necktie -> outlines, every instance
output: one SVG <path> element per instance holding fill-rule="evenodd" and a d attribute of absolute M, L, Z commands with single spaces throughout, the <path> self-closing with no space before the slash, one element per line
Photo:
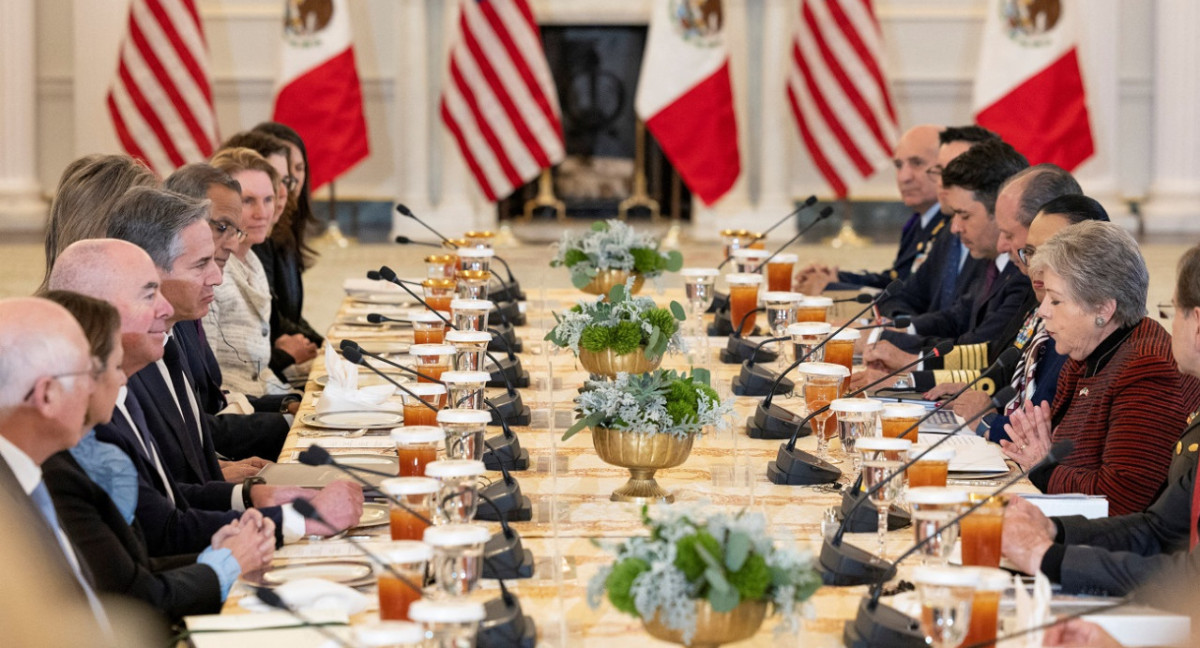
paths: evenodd
<path fill-rule="evenodd" d="M 55 537 L 88 601 L 89 605 L 101 626 L 107 630 L 109 628 L 107 619 L 102 607 L 95 593 L 80 569 L 78 560 L 69 542 L 59 525 L 55 509 L 44 482 L 39 482 L 30 495 L 32 500 L 45 519 Z"/>
<path fill-rule="evenodd" d="M 178 408 L 187 428 L 203 446 L 203 437 L 200 430 L 199 423 L 191 406 L 191 399 L 195 397 L 190 384 L 187 380 L 188 369 L 182 356 L 182 351 L 177 341 L 172 337 L 168 337 L 164 350 L 163 362 L 167 369 L 176 397 Z"/>
<path fill-rule="evenodd" d="M 956 236 L 950 235 L 952 239 L 949 251 L 941 271 L 940 288 L 937 302 L 933 311 L 949 308 L 955 300 L 962 250 Z"/>
<path fill-rule="evenodd" d="M 988 299 L 999 273 L 999 271 L 994 261 L 990 261 L 987 266 L 984 283 L 981 291 L 977 297 L 976 305 L 979 306 L 985 303 Z"/>
<path fill-rule="evenodd" d="M 145 451 L 146 457 L 154 467 L 162 486 L 162 491 L 174 504 L 176 500 L 171 484 L 165 472 L 154 438 L 149 432 L 148 424 L 145 419 L 144 413 L 136 399 L 130 395 L 117 405 L 127 417 L 133 428 L 134 433 Z"/>

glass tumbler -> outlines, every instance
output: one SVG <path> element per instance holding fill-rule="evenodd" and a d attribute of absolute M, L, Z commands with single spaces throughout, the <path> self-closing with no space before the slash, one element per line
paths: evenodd
<path fill-rule="evenodd" d="M 754 331 L 756 318 L 755 312 L 758 307 L 758 292 L 764 278 L 758 274 L 736 273 L 726 275 L 726 280 L 729 286 L 729 293 L 731 324 L 735 332 L 741 336 L 749 335 Z"/>
<path fill-rule="evenodd" d="M 426 310 L 412 316 L 413 335 L 415 344 L 443 344 L 446 331 L 446 323 L 450 318 L 449 313 L 439 313 L 447 319 L 442 319 L 439 314 L 432 311 Z"/>
<path fill-rule="evenodd" d="M 379 614 L 381 620 L 391 620 L 404 621 L 409 620 L 409 611 L 411 604 L 422 597 L 426 565 L 434 554 L 431 547 L 423 542 L 410 540 L 388 542 L 375 551 L 382 563 L 376 566 L 378 580 Z"/>
<path fill-rule="evenodd" d="M 445 433 L 442 428 L 432 424 L 426 425 L 407 426 L 393 429 L 390 435 L 396 445 L 399 467 L 399 476 L 404 477 L 422 477 L 425 473 L 425 467 L 430 463 L 437 460 L 437 453 L 445 442 Z"/>
<path fill-rule="evenodd" d="M 459 261 L 460 270 L 467 271 L 482 271 L 486 272 L 490 271 L 490 266 L 491 260 L 495 255 L 494 250 L 490 248 L 470 247 L 461 247 L 455 251 Z"/>
<path fill-rule="evenodd" d="M 489 372 L 479 371 L 447 371 L 441 376 L 449 393 L 449 401 L 450 409 L 465 409 L 484 410 L 484 388 L 490 377 Z"/>
<path fill-rule="evenodd" d="M 740 249 L 732 253 L 735 268 L 738 273 L 749 273 L 765 275 L 763 264 L 770 253 L 762 249 L 748 249 Z"/>
<path fill-rule="evenodd" d="M 447 278 L 428 278 L 422 281 L 422 286 L 424 294 L 424 300 L 430 309 L 437 311 L 449 311 L 451 302 L 455 297 L 456 281 L 452 275 Z"/>
<path fill-rule="evenodd" d="M 807 409 L 810 414 L 828 406 L 841 396 L 843 380 L 848 373 L 844 367 L 827 363 L 815 362 L 800 363 L 797 369 Z M 810 426 L 818 442 L 818 455 L 824 461 L 840 464 L 840 460 L 831 458 L 828 451 L 828 440 L 837 434 L 837 419 L 829 408 L 811 418 Z"/>
<path fill-rule="evenodd" d="M 418 378 L 418 383 L 431 383 L 440 380 L 442 374 L 450 369 L 455 353 L 455 347 L 451 344 L 413 344 L 408 351 L 414 360 L 413 369 L 420 374 Z"/>
<path fill-rule="evenodd" d="M 425 475 L 439 481 L 439 490 L 435 505 L 437 516 L 435 523 L 469 523 L 474 517 L 478 507 L 478 479 L 485 473 L 485 466 L 482 461 L 462 459 L 449 459 L 432 462 L 426 465 Z"/>
<path fill-rule="evenodd" d="M 444 385 L 430 382 L 420 382 L 406 387 L 407 392 L 401 392 L 404 418 L 403 425 L 407 427 L 416 426 L 431 426 L 436 424 L 436 413 L 446 405 L 446 389 Z"/>
<path fill-rule="evenodd" d="M 912 509 L 912 519 L 916 543 L 932 538 L 918 551 L 924 564 L 945 565 L 959 535 L 957 524 L 947 526 L 959 513 L 963 504 L 967 501 L 967 494 L 963 491 L 941 487 L 910 487 L 905 495 Z"/>
<path fill-rule="evenodd" d="M 407 508 L 399 506 L 395 503 L 390 503 L 390 534 L 392 540 L 421 540 L 426 528 L 432 525 L 434 517 L 434 502 L 439 486 L 437 480 L 426 477 L 401 477 L 381 480 L 380 485 L 381 491 L 404 504 Z"/>
<path fill-rule="evenodd" d="M 861 469 L 861 456 L 856 452 L 855 445 L 860 438 L 876 437 L 878 428 L 878 417 L 884 405 L 881 401 L 863 398 L 837 398 L 830 403 L 830 410 L 836 418 L 839 438 L 843 452 L 852 458 L 854 473 L 851 477 L 851 482 L 857 481 L 857 476 Z"/>
<path fill-rule="evenodd" d="M 486 331 L 488 315 L 494 307 L 494 303 L 484 300 L 464 300 L 454 299 L 449 305 L 453 318 L 454 327 L 461 331 L 471 330 L 480 331 Z"/>
<path fill-rule="evenodd" d="M 444 431 L 447 456 L 450 459 L 482 460 L 485 450 L 484 440 L 487 426 L 491 420 L 491 414 L 484 410 L 476 409 L 448 409 L 438 413 L 438 422 Z"/>
<path fill-rule="evenodd" d="M 424 540 L 433 550 L 432 566 L 431 570 L 441 592 L 450 597 L 460 597 L 475 590 L 482 575 L 484 546 L 491 539 L 491 533 L 487 526 L 470 524 L 450 524 L 431 527 L 425 531 Z"/>
<path fill-rule="evenodd" d="M 969 627 L 972 612 L 973 594 L 978 582 L 978 575 L 972 570 L 954 567 L 922 566 L 914 568 L 911 580 L 916 584 L 922 607 L 921 626 L 928 644 L 934 648 L 955 648 L 963 643 Z"/>
<path fill-rule="evenodd" d="M 798 304 L 797 311 L 797 322 L 826 322 L 829 308 L 833 305 L 833 301 L 830 297 L 816 296 L 807 296 Z"/>
<path fill-rule="evenodd" d="M 424 262 L 426 266 L 426 273 L 427 278 L 436 279 L 453 279 L 454 275 L 457 270 L 457 257 L 449 254 L 443 255 L 431 255 L 424 258 Z"/>
<path fill-rule="evenodd" d="M 458 299 L 471 299 L 486 300 L 489 296 L 489 286 L 492 276 L 489 271 L 481 270 L 463 270 L 456 273 L 457 287 L 456 295 Z"/>
<path fill-rule="evenodd" d="M 798 255 L 783 253 L 775 256 L 767 261 L 766 270 L 768 290 L 773 291 L 790 291 L 792 287 L 792 279 L 795 265 L 798 261 Z"/>
<path fill-rule="evenodd" d="M 492 339 L 491 333 L 484 331 L 476 331 L 472 330 L 464 331 L 455 330 L 447 333 L 445 341 L 454 345 L 456 352 L 453 364 L 456 371 L 484 371 L 487 348 Z"/>
<path fill-rule="evenodd" d="M 923 405 L 912 403 L 888 403 L 881 414 L 882 436 L 896 438 L 902 438 L 912 441 L 915 445 L 919 440 L 919 432 L 916 426 L 921 418 L 929 412 Z"/>
<path fill-rule="evenodd" d="M 794 357 L 798 360 L 817 362 L 823 362 L 825 357 L 825 347 L 819 346 L 831 332 L 831 327 L 828 323 L 820 322 L 798 322 L 788 326 L 786 332 L 792 339 Z"/>
<path fill-rule="evenodd" d="M 410 611 L 411 618 L 422 625 L 428 639 L 422 646 L 426 648 L 474 648 L 480 624 L 487 616 L 483 604 L 477 601 L 457 599 L 439 600 L 424 599 L 414 603 Z"/>

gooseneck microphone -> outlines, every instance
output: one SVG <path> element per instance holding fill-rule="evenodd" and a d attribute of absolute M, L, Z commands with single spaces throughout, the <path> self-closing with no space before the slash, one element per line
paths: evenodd
<path fill-rule="evenodd" d="M 418 241 L 414 240 L 409 237 L 401 235 L 399 235 L 394 238 L 394 242 L 401 245 L 413 245 L 431 247 L 440 249 L 444 247 L 442 244 L 422 241 Z"/>
<path fill-rule="evenodd" d="M 762 260 L 755 269 L 755 272 L 759 272 L 772 259 L 785 249 L 798 240 L 819 223 L 830 216 L 833 211 L 832 207 L 826 207 L 818 213 L 816 218 L 790 239 L 781 245 L 773 252 Z"/>
<path fill-rule="evenodd" d="M 911 315 L 899 315 L 891 319 L 891 323 L 882 323 L 855 327 L 856 329 L 861 331 L 887 327 L 896 328 L 906 328 L 911 325 L 912 319 L 913 319 Z"/>
<path fill-rule="evenodd" d="M 927 646 L 918 621 L 899 612 L 893 608 L 879 603 L 883 584 L 895 574 L 895 566 L 937 537 L 943 529 L 949 528 L 988 502 L 986 498 L 971 505 L 899 556 L 885 576 L 874 583 L 870 592 L 860 603 L 857 616 L 853 621 L 847 621 L 844 631 L 845 646 L 855 648 L 877 646 L 886 646 L 900 648 L 919 648 Z M 993 492 L 993 496 L 1004 492 L 1033 471 L 1046 465 L 1064 460 L 1074 450 L 1074 442 L 1069 439 L 1063 439 L 1053 444 L 1047 455 L 1036 464 L 1022 471 Z"/>
<path fill-rule="evenodd" d="M 392 269 L 387 266 L 382 266 L 376 273 L 380 279 L 393 283 L 397 285 L 407 292 L 410 296 L 420 304 L 433 313 L 449 327 L 456 329 L 456 327 L 440 312 L 429 305 L 424 298 L 418 295 L 400 280 Z M 370 271 L 367 276 L 370 277 Z"/>
<path fill-rule="evenodd" d="M 927 454 L 945 443 L 970 423 L 973 418 L 967 419 L 893 471 L 882 481 L 859 495 L 856 486 L 853 492 L 856 496 L 854 503 L 843 515 L 843 521 L 832 539 L 825 540 L 817 567 L 826 585 L 844 586 L 874 583 L 887 576 L 893 567 L 890 563 L 855 546 L 843 544 L 843 537 L 854 514 L 868 501 L 871 496 L 923 458 Z M 991 397 L 989 404 L 977 414 L 982 415 L 993 407 L 1001 406 L 1015 395 L 1015 390 L 1010 385 Z"/>
<path fill-rule="evenodd" d="M 342 346 L 342 354 L 345 359 L 353 364 L 365 367 L 392 385 L 420 402 L 427 408 L 436 412 L 440 410 L 435 406 L 429 403 L 394 379 L 374 366 L 367 362 L 360 347 L 356 346 L 352 347 Z"/>
<path fill-rule="evenodd" d="M 419 218 L 405 205 L 398 203 L 395 208 L 397 212 L 404 216 L 413 220 L 435 235 L 446 244 L 450 244 L 450 240 Z"/>
<path fill-rule="evenodd" d="M 767 238 L 765 236 L 791 218 L 796 216 L 805 210 L 812 207 L 817 201 L 816 195 L 810 195 L 801 205 L 781 218 L 775 223 L 759 234 L 761 235 L 753 240 L 752 243 Z M 718 270 L 724 267 L 734 257 L 730 253 L 721 263 L 716 266 Z"/>

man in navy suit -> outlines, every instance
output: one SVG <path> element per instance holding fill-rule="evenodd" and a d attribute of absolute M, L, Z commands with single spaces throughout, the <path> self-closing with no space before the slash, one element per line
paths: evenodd
<path fill-rule="evenodd" d="M 185 388 L 168 389 L 161 365 L 169 319 L 175 312 L 160 292 L 160 274 L 145 251 L 127 242 L 111 239 L 77 241 L 60 255 L 51 273 L 50 288 L 74 291 L 111 302 L 122 317 L 122 340 L 126 354 L 123 367 L 131 381 L 151 383 L 129 391 L 124 401 L 118 403 L 112 423 L 96 427 L 98 438 L 123 449 L 134 462 L 139 474 L 139 497 L 135 515 L 146 533 L 146 543 L 152 557 L 202 551 L 214 533 L 249 508 L 257 508 L 276 524 L 277 539 L 286 543 L 310 534 L 332 533 L 355 524 L 361 515 L 362 490 L 350 482 L 337 482 L 321 491 L 253 483 L 232 484 L 222 480 L 206 427 L 186 422 L 176 394 L 183 396 L 184 407 L 192 408 Z M 205 222 L 179 212 L 176 234 L 198 224 L 205 232 L 204 238 L 185 235 L 184 240 L 207 241 L 207 248 L 199 242 L 200 258 L 211 257 L 212 241 Z M 311 500 L 323 517 L 338 528 L 333 530 L 302 518 L 289 504 L 300 497 Z M 169 202 L 190 201 L 192 210 L 205 211 L 208 205 L 176 195 L 146 197 Z M 175 249 L 182 259 L 186 246 L 162 246 L 162 250 Z"/>

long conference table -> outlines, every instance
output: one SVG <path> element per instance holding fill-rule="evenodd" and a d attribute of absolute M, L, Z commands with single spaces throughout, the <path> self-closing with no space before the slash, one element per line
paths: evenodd
<path fill-rule="evenodd" d="M 536 621 L 539 647 L 669 646 L 647 635 L 640 621 L 615 610 L 607 601 L 595 611 L 587 603 L 587 582 L 600 567 L 613 561 L 612 555 L 596 545 L 645 534 L 638 504 L 610 501 L 610 494 L 630 477 L 627 470 L 604 463 L 596 455 L 587 430 L 564 442 L 562 432 L 573 421 L 573 399 L 588 376 L 568 350 L 560 350 L 542 339 L 555 322 L 551 312 L 567 309 L 586 295 L 577 291 L 549 290 L 529 294 L 526 309 L 527 325 L 515 329 L 525 348 L 519 356 L 532 381 L 521 393 L 532 412 L 531 426 L 513 428 L 530 457 L 529 470 L 513 473 L 532 505 L 532 521 L 511 523 L 536 558 L 533 578 L 506 582 L 519 597 L 525 614 Z M 841 492 L 828 486 L 779 486 L 766 480 L 766 466 L 775 458 L 780 442 L 748 438 L 744 423 L 761 398 L 736 396 L 736 412 L 730 431 L 710 433 L 697 440 L 687 461 L 680 467 L 659 472 L 655 479 L 681 503 L 705 501 L 728 510 L 747 509 L 764 513 L 776 535 L 792 538 L 798 545 L 819 553 L 825 511 L 841 503 Z M 739 646 L 842 646 L 843 622 L 853 618 L 867 587 L 823 587 L 812 597 L 800 634 L 776 635 L 777 618 L 768 618 L 757 635 Z M 314 364 L 299 412 L 279 461 L 291 463 L 308 443 L 322 444 L 334 454 L 392 453 L 395 449 L 381 448 L 377 437 L 356 447 L 354 439 L 323 439 L 300 421 L 313 410 L 314 394 L 322 389 L 315 380 L 326 373 L 320 355 Z M 335 346 L 344 338 L 362 342 L 411 341 L 410 328 L 374 328 L 338 323 L 371 312 L 387 313 L 389 307 L 365 304 L 346 298 L 327 337 Z M 277 551 L 276 564 L 361 556 L 344 539 L 294 544 Z M 740 367 L 722 364 L 715 358 L 726 340 L 711 337 L 707 365 L 712 371 L 713 385 L 723 397 L 731 397 L 730 383 Z M 895 558 L 914 542 L 911 527 L 888 533 L 886 558 Z M 690 358 L 700 365 L 700 355 L 667 355 L 663 368 L 687 369 Z M 378 620 L 374 589 L 365 591 L 371 601 L 368 611 L 352 618 L 352 624 Z M 876 547 L 875 534 L 846 534 L 848 541 L 872 552 Z M 239 585 L 225 606 L 228 613 L 244 613 L 237 600 L 249 591 Z M 773 401 L 801 414 L 805 410 L 802 398 L 777 398 Z M 493 599 L 499 592 L 495 581 L 485 580 L 476 596 Z M 352 532 L 387 541 L 387 525 Z M 661 304 L 684 298 L 679 290 L 656 294 L 646 291 Z M 830 319 L 843 319 L 853 314 L 846 304 L 836 304 Z M 798 448 L 815 453 L 816 440 L 810 435 L 799 440 Z M 903 577 L 914 562 L 900 564 Z M 980 491 L 997 482 L 980 482 Z M 485 523 L 496 533 L 499 523 Z M 1025 481 L 1016 490 L 1031 489 Z"/>

